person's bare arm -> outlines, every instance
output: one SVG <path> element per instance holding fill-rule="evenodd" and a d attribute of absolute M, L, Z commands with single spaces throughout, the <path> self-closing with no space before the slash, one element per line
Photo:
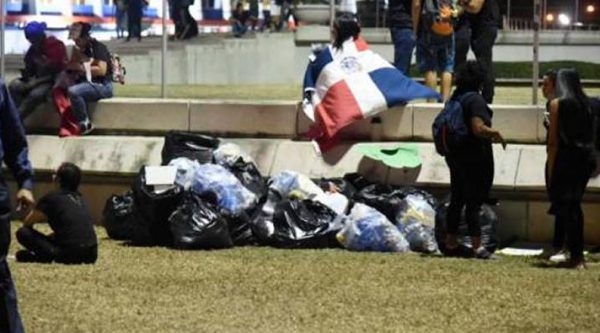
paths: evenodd
<path fill-rule="evenodd" d="M 26 226 L 32 226 L 37 223 L 47 222 L 47 216 L 42 212 L 36 209 L 32 209 L 23 220 L 23 224 Z"/>
<path fill-rule="evenodd" d="M 491 139 L 495 142 L 501 143 L 504 149 L 506 148 L 506 141 L 498 130 L 488 127 L 480 117 L 473 117 L 471 120 L 471 128 L 474 135 L 481 138 L 487 138 Z"/>
<path fill-rule="evenodd" d="M 558 99 L 555 99 L 550 102 L 549 130 L 547 146 L 547 159 L 548 175 L 548 179 L 549 185 L 551 181 L 558 148 L 558 103 L 559 105 Z"/>
<path fill-rule="evenodd" d="M 481 10 L 485 1 L 486 0 L 465 0 L 467 1 L 462 1 L 462 7 L 463 5 L 465 11 L 472 14 L 478 14 Z"/>
<path fill-rule="evenodd" d="M 92 77 L 102 77 L 106 75 L 108 66 L 106 61 L 99 60 L 94 60 L 91 65 L 91 71 Z"/>
<path fill-rule="evenodd" d="M 421 13 L 421 4 L 422 0 L 412 0 L 412 17 L 413 31 L 416 36 L 418 33 L 419 24 Z"/>

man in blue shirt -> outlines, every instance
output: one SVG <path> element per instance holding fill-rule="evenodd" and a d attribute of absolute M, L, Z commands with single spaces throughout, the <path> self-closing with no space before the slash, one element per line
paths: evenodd
<path fill-rule="evenodd" d="M 27 212 L 34 206 L 34 200 L 31 190 L 32 186 L 33 171 L 28 156 L 28 148 L 25 133 L 16 108 L 11 98 L 4 80 L 0 78 L 0 160 L 4 162 L 13 174 L 19 187 L 16 197 L 17 210 Z M 18 312 L 15 288 L 6 259 L 9 247 L 11 235 L 10 228 L 10 221 L 11 209 L 8 188 L 0 176 L 0 332 L 18 333 L 25 332 Z"/>

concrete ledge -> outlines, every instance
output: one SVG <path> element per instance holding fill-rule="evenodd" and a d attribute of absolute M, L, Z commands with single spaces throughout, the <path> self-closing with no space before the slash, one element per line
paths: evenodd
<path fill-rule="evenodd" d="M 290 138 L 296 136 L 296 104 L 292 102 L 246 102 L 208 101 L 194 101 L 190 103 L 189 127 L 191 131 L 210 133 L 216 135 L 227 135 L 261 137 L 279 137 Z"/>
<path fill-rule="evenodd" d="M 170 130 L 189 130 L 217 136 L 230 137 L 299 138 L 303 138 L 311 123 L 294 101 L 252 101 L 153 99 L 115 98 L 90 104 L 90 115 L 98 133 L 149 134 L 163 134 Z M 377 117 L 382 120 L 381 125 L 373 125 L 370 118 L 357 122 L 340 131 L 342 138 L 349 140 L 370 140 L 374 137 L 384 141 L 396 141 L 413 140 L 432 141 L 431 124 L 442 108 L 442 104 L 410 104 L 403 107 L 396 107 L 380 113 Z M 493 123 L 504 135 L 510 143 L 539 143 L 545 140 L 545 129 L 542 124 L 543 116 L 543 108 L 535 106 L 523 106 L 495 105 Z M 57 133 L 59 119 L 53 107 L 48 104 L 39 107 L 37 111 L 24 122 L 29 133 Z"/>
<path fill-rule="evenodd" d="M 101 221 L 103 207 L 108 197 L 113 193 L 120 194 L 129 189 L 134 176 L 143 165 L 159 165 L 163 137 L 94 136 L 79 138 L 60 139 L 53 136 L 29 135 L 28 139 L 30 147 L 30 156 L 37 172 L 35 194 L 37 198 L 51 190 L 50 174 L 62 161 L 70 161 L 82 167 L 84 175 L 81 191 L 87 200 L 96 221 Z M 328 177 L 339 177 L 348 172 L 359 172 L 374 181 L 402 185 L 413 185 L 428 189 L 442 197 L 447 194 L 449 180 L 448 171 L 443 158 L 437 155 L 432 143 L 417 143 L 423 163 L 421 167 L 413 169 L 393 169 L 363 156 L 360 152 L 360 147 L 367 144 L 341 144 L 324 158 L 316 154 L 311 143 L 276 139 L 224 139 L 239 145 L 254 158 L 261 173 L 266 177 L 287 169 L 301 172 L 313 178 Z M 544 146 L 510 145 L 505 152 L 498 146 L 494 147 L 496 170 L 494 182 L 494 195 L 502 200 L 496 210 L 500 218 L 499 235 L 504 240 L 516 238 L 533 241 L 547 241 L 551 239 L 553 225 L 551 217 L 546 214 L 549 205 L 545 200 L 545 190 L 543 174 L 545 159 Z M 600 176 L 590 182 L 584 208 L 586 220 L 586 242 L 600 245 Z M 380 147 L 396 147 L 398 143 L 375 143 Z M 10 185 L 14 188 L 14 181 L 8 181 Z"/>
<path fill-rule="evenodd" d="M 492 126 L 499 130 L 509 142 L 518 143 L 538 143 L 545 141 L 545 130 L 542 125 L 543 119 L 543 111 L 540 107 L 534 106 L 494 105 L 492 107 L 493 113 Z M 436 116 L 443 108 L 443 104 L 412 104 L 413 110 L 413 139 L 433 141 L 431 126 Z M 543 132 L 543 140 L 540 140 L 541 136 L 540 132 Z"/>

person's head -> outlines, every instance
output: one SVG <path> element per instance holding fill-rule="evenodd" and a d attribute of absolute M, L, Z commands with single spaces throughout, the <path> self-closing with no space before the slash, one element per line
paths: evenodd
<path fill-rule="evenodd" d="M 548 100 L 554 99 L 556 96 L 556 88 L 557 70 L 553 69 L 549 69 L 543 76 L 542 89 L 543 96 Z"/>
<path fill-rule="evenodd" d="M 361 30 L 359 22 L 357 17 L 353 14 L 345 13 L 336 18 L 334 22 L 332 34 L 333 34 L 333 46 L 336 48 L 341 49 L 344 42 L 350 38 L 356 39 L 359 35 Z"/>
<path fill-rule="evenodd" d="M 69 39 L 72 39 L 79 48 L 85 48 L 88 44 L 91 39 L 90 33 L 91 29 L 91 25 L 87 23 L 83 22 L 77 22 L 72 24 L 69 31 Z"/>
<path fill-rule="evenodd" d="M 578 72 L 574 69 L 561 69 L 557 71 L 556 82 L 556 97 L 563 99 L 575 99 L 581 103 L 586 104 L 588 99 L 583 90 Z"/>
<path fill-rule="evenodd" d="M 45 22 L 32 21 L 25 26 L 24 33 L 27 40 L 33 45 L 37 45 L 43 41 L 46 36 L 45 33 L 47 26 Z"/>
<path fill-rule="evenodd" d="M 243 10 L 243 6 L 241 2 L 241 1 L 237 3 L 235 9 L 236 12 L 242 12 Z"/>
<path fill-rule="evenodd" d="M 463 91 L 481 91 L 484 82 L 485 76 L 485 71 L 479 62 L 473 60 L 469 60 L 464 64 L 458 67 L 455 72 L 455 84 L 458 90 Z"/>
<path fill-rule="evenodd" d="M 63 162 L 55 172 L 54 180 L 61 189 L 72 191 L 77 191 L 81 180 L 81 172 L 80 168 L 76 165 L 68 162 Z"/>

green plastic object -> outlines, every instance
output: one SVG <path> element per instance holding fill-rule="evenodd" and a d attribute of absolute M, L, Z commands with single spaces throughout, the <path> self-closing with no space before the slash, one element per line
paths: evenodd
<path fill-rule="evenodd" d="M 422 162 L 419 152 L 419 148 L 415 145 L 409 144 L 405 144 L 397 146 L 398 147 L 383 148 L 379 146 L 370 144 L 360 145 L 359 151 L 368 157 L 374 160 L 380 161 L 387 166 L 394 168 L 415 168 L 420 166 Z"/>

